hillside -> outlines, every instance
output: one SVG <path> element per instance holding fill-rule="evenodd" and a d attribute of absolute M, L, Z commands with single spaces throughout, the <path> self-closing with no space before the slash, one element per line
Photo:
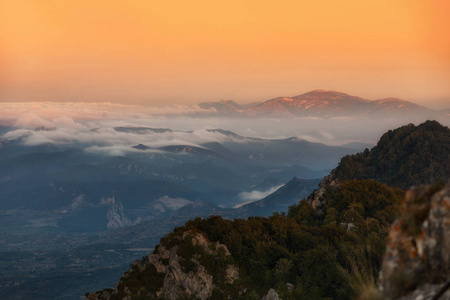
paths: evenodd
<path fill-rule="evenodd" d="M 320 180 L 305 180 L 294 177 L 286 184 L 268 196 L 260 200 L 243 206 L 237 210 L 238 215 L 262 216 L 269 215 L 274 212 L 278 211 L 279 212 L 288 210 L 289 206 L 298 202 L 308 196 L 313 189 L 317 186 Z"/>
<path fill-rule="evenodd" d="M 439 181 L 447 182 L 450 178 L 450 129 L 442 125 L 435 121 L 428 121 L 418 126 L 411 124 L 389 131 L 382 136 L 377 144 L 371 151 L 367 150 L 361 153 L 354 155 L 349 155 L 342 158 L 337 168 L 332 171 L 332 177 L 340 181 L 352 179 L 374 179 L 389 185 L 397 185 L 405 189 L 413 185 L 430 184 Z"/>
<path fill-rule="evenodd" d="M 1 128 L 0 145 L 0 270 L 0 299 L 72 299 L 88 291 L 114 285 L 133 259 L 145 255 L 158 243 L 161 237 L 190 219 L 220 214 L 227 218 L 255 216 L 261 213 L 268 217 L 273 211 L 285 211 L 300 198 L 293 198 L 290 203 L 272 203 L 265 210 L 233 209 L 237 205 L 259 200 L 294 177 L 305 179 L 302 198 L 314 190 L 319 180 L 337 165 L 341 156 L 358 150 L 307 142 L 298 138 L 266 139 L 239 135 L 229 130 L 217 129 L 186 131 L 161 127 L 128 126 L 114 127 L 110 125 L 102 127 L 80 127 L 75 132 L 64 128 L 38 129 Z"/>
<path fill-rule="evenodd" d="M 381 267 L 387 235 L 390 225 L 399 214 L 404 191 L 400 189 L 418 181 L 448 181 L 448 145 L 449 129 L 436 122 L 430 121 L 418 126 L 408 125 L 386 133 L 372 150 L 343 158 L 338 168 L 322 181 L 320 191 L 312 194 L 309 199 L 290 207 L 287 214 L 274 214 L 268 218 L 256 217 L 231 221 L 218 216 L 190 221 L 164 237 L 154 253 L 150 257 L 134 264 L 131 270 L 124 275 L 115 290 L 100 291 L 89 295 L 89 299 L 118 299 L 126 295 L 134 299 L 141 297 L 162 297 L 168 299 L 191 297 L 203 299 L 260 299 L 269 292 L 276 293 L 283 299 L 351 299 L 376 280 Z M 268 202 L 280 200 L 290 195 L 291 187 L 299 180 L 295 179 L 264 199 Z M 426 166 L 419 165 L 424 173 L 414 169 L 406 173 L 423 154 L 428 154 Z M 213 244 L 224 248 L 221 256 L 211 249 Z M 206 241 L 209 250 L 196 244 L 199 238 Z M 376 176 L 381 164 L 388 176 Z M 350 171 L 358 172 L 356 178 L 346 175 Z M 433 168 L 436 176 L 430 177 L 428 168 Z M 394 187 L 388 186 L 374 179 L 383 180 Z M 153 278 L 151 287 L 145 278 Z M 361 163 L 356 166 L 351 163 L 354 159 Z M 314 199 L 319 199 L 320 209 Z M 233 281 L 226 275 L 233 274 Z M 418 143 L 416 147 L 409 147 L 413 143 Z"/>
<path fill-rule="evenodd" d="M 116 289 L 105 290 L 88 295 L 88 299 L 123 299 L 126 295 L 131 299 L 149 298 L 181 299 L 192 297 L 198 299 L 260 299 L 272 288 L 276 289 L 282 299 L 320 299 L 328 297 L 334 299 L 348 299 L 356 296 L 358 287 L 373 280 L 380 268 L 385 240 L 389 226 L 397 215 L 403 191 L 397 188 L 390 188 L 373 180 L 345 182 L 337 189 L 326 194 L 328 202 L 325 215 L 318 215 L 305 200 L 290 208 L 288 215 L 275 214 L 268 218 L 251 217 L 247 220 L 239 219 L 232 221 L 216 216 L 190 221 L 165 236 L 152 254 L 133 264 L 131 269 L 123 276 Z"/>

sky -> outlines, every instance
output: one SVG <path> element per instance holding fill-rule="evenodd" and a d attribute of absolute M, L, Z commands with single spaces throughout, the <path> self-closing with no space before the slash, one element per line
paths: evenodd
<path fill-rule="evenodd" d="M 240 103 L 266 100 L 280 96 L 293 96 L 317 89 L 331 89 L 370 99 L 397 97 L 433 108 L 450 108 L 450 0 L 280 0 L 174 1 L 132 0 L 0 0 L 0 102 L 40 101 L 85 102 L 107 102 L 150 105 L 185 104 L 232 99 Z"/>

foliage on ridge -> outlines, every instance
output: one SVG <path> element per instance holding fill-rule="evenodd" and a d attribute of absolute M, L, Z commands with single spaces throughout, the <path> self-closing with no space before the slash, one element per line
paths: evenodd
<path fill-rule="evenodd" d="M 338 166 L 332 173 L 338 180 L 361 179 L 374 179 L 391 186 L 396 185 L 406 189 L 413 185 L 428 184 L 432 184 L 439 181 L 447 182 L 450 178 L 450 129 L 435 121 L 428 121 L 418 126 L 410 124 L 394 130 L 390 130 L 382 136 L 377 145 L 369 151 L 368 149 L 355 155 L 348 155 L 342 158 Z"/>
<path fill-rule="evenodd" d="M 288 214 L 275 213 L 270 218 L 258 217 L 251 217 L 247 219 L 226 220 L 218 216 L 212 216 L 207 219 L 196 218 L 177 228 L 160 241 L 165 247 L 178 246 L 179 255 L 184 257 L 195 250 L 191 245 L 183 243 L 177 238 L 185 233 L 200 233 L 210 241 L 216 241 L 226 246 L 231 254 L 230 260 L 239 268 L 240 280 L 231 286 L 219 284 L 220 289 L 215 290 L 211 299 L 259 299 L 271 288 L 276 288 L 282 299 L 350 299 L 356 297 L 361 286 L 370 282 L 377 277 L 384 251 L 385 241 L 390 224 L 398 214 L 400 203 L 404 193 L 401 189 L 389 187 L 373 180 L 352 181 L 342 182 L 338 188 L 329 188 L 323 196 L 328 200 L 323 214 L 318 214 L 307 201 L 302 201 L 298 204 L 290 207 Z M 221 260 L 213 261 L 205 257 L 204 261 L 208 271 L 214 277 L 221 278 L 223 271 Z M 139 282 L 144 286 L 137 286 L 132 289 L 156 290 L 154 286 L 146 288 L 144 280 Z M 296 289 L 289 291 L 285 283 L 292 283 Z M 134 277 L 141 278 L 140 273 L 134 273 Z M 121 288 L 124 283 L 118 283 Z"/>
<path fill-rule="evenodd" d="M 374 148 L 355 155 L 344 157 L 332 174 L 339 181 L 339 185 L 327 185 L 321 195 L 324 205 L 319 212 L 314 209 L 309 201 L 303 200 L 298 204 L 290 207 L 288 213 L 275 213 L 269 217 L 251 217 L 247 219 L 226 220 L 218 216 L 212 216 L 206 219 L 197 218 L 176 229 L 161 240 L 161 245 L 170 245 L 186 232 L 202 234 L 207 240 L 225 245 L 231 253 L 231 261 L 239 268 L 240 278 L 232 287 L 223 286 L 212 295 L 211 299 L 260 299 L 271 288 L 275 288 L 282 299 L 355 299 L 362 289 L 374 283 L 380 269 L 390 225 L 398 217 L 405 188 L 413 185 L 448 180 L 450 175 L 450 130 L 434 121 L 428 121 L 418 126 L 408 125 L 386 133 Z M 207 269 L 214 276 L 221 277 L 224 268 L 211 266 Z M 294 289 L 290 290 L 285 283 L 293 283 Z M 180 243 L 177 251 L 184 251 Z"/>

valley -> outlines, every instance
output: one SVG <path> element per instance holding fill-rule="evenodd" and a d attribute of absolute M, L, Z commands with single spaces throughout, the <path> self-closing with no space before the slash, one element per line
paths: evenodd
<path fill-rule="evenodd" d="M 59 129 L 30 130 L 6 129 L 0 153 L 0 206 L 0 246 L 2 270 L 0 292 L 2 299 L 46 299 L 50 293 L 56 293 L 60 299 L 73 299 L 74 295 L 115 283 L 134 259 L 148 254 L 163 235 L 192 218 L 217 214 L 229 219 L 268 215 L 275 211 L 287 211 L 288 206 L 308 195 L 344 154 L 354 153 L 358 149 L 323 145 L 294 138 L 277 140 L 245 137 L 226 130 L 208 130 L 213 138 L 198 144 L 188 138 L 195 133 L 145 127 L 117 127 L 92 130 L 80 133 L 87 136 L 90 142 L 27 144 L 34 138 L 53 135 Z M 97 136 L 102 137 L 107 132 L 111 132 L 129 141 L 128 145 L 112 145 L 107 142 L 94 142 Z M 270 194 L 288 181 L 295 182 L 290 195 L 279 199 L 272 199 Z M 171 141 L 165 146 L 159 142 L 174 134 L 185 135 L 184 144 L 178 145 Z M 121 153 L 110 153 L 110 147 L 120 147 Z M 296 176 L 304 179 L 290 180 Z M 19 132 L 20 136 L 11 140 Z"/>

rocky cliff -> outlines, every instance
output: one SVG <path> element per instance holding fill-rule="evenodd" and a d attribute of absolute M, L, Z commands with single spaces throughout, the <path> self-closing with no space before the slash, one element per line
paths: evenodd
<path fill-rule="evenodd" d="M 210 298 L 215 293 L 220 293 L 222 289 L 233 284 L 235 280 L 239 278 L 239 269 L 232 263 L 230 254 L 226 246 L 217 242 L 213 243 L 208 241 L 202 234 L 185 232 L 180 235 L 170 234 L 163 238 L 161 243 L 150 256 L 134 263 L 129 271 L 123 275 L 115 289 L 108 289 L 87 295 L 87 299 L 97 300 L 102 299 L 108 300 L 123 299 L 178 299 L 191 298 L 204 300 Z"/>
<path fill-rule="evenodd" d="M 422 186 L 409 190 L 406 194 L 402 209 L 402 216 L 395 222 L 391 228 L 379 280 L 379 288 L 385 298 L 392 299 L 432 299 L 450 277 L 450 184 L 444 186 L 439 184 L 431 187 Z M 440 299 L 450 299 L 450 291 L 447 291 Z"/>

